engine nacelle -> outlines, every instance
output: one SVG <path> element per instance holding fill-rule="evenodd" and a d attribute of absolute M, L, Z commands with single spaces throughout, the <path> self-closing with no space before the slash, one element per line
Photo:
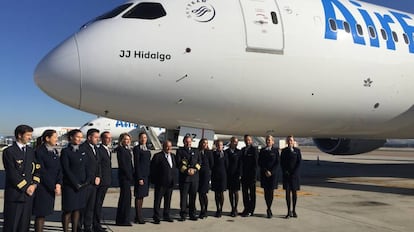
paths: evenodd
<path fill-rule="evenodd" d="M 380 140 L 358 139 L 334 138 L 314 138 L 313 140 L 316 146 L 322 151 L 329 154 L 336 155 L 354 155 L 368 152 L 372 151 L 381 147 L 385 144 L 386 140 Z"/>

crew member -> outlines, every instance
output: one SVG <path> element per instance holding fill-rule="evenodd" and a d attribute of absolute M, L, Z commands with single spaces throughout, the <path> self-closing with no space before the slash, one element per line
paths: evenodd
<path fill-rule="evenodd" d="M 224 202 L 224 192 L 227 188 L 227 173 L 228 161 L 225 155 L 223 141 L 217 139 L 216 144 L 216 149 L 213 153 L 214 163 L 212 167 L 212 189 L 215 193 L 216 212 L 215 217 L 222 217 L 222 210 Z"/>
<path fill-rule="evenodd" d="M 229 192 L 229 197 L 231 208 L 231 216 L 235 218 L 238 214 L 237 208 L 239 199 L 240 181 L 240 163 L 241 151 L 237 148 L 238 142 L 238 138 L 233 136 L 230 140 L 229 148 L 225 150 L 225 155 L 228 159 L 227 178 L 227 185 Z"/>
<path fill-rule="evenodd" d="M 198 148 L 199 150 L 201 160 L 200 165 L 201 167 L 199 173 L 199 186 L 198 190 L 200 206 L 200 210 L 199 219 L 203 219 L 207 217 L 208 200 L 207 194 L 209 190 L 210 186 L 211 176 L 211 168 L 213 164 L 213 159 L 212 152 L 209 150 L 208 145 L 208 140 L 204 138 L 200 140 Z"/>
<path fill-rule="evenodd" d="M 254 214 L 256 200 L 256 177 L 257 167 L 258 151 L 257 147 L 253 146 L 253 141 L 251 135 L 245 135 L 244 140 L 246 147 L 242 148 L 241 155 L 241 182 L 243 195 L 243 199 L 244 209 L 242 213 L 242 217 L 251 216 Z"/>

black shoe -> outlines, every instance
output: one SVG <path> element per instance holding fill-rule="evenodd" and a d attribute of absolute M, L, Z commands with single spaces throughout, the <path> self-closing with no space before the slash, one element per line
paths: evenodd
<path fill-rule="evenodd" d="M 100 226 L 98 226 L 94 228 L 94 232 L 105 232 L 107 229 Z"/>
<path fill-rule="evenodd" d="M 85 227 L 84 232 L 93 232 L 92 228 L 86 228 Z"/>
<path fill-rule="evenodd" d="M 164 217 L 164 219 L 163 220 L 167 222 L 174 222 L 174 220 L 172 218 L 168 217 Z"/>
<path fill-rule="evenodd" d="M 222 215 L 221 211 L 217 211 L 216 210 L 215 217 L 220 218 L 222 217 Z"/>
<path fill-rule="evenodd" d="M 130 223 L 116 223 L 116 226 L 132 226 L 132 224 Z"/>
<path fill-rule="evenodd" d="M 160 224 L 160 220 L 161 219 L 157 218 L 152 219 L 154 220 L 154 224 Z"/>
<path fill-rule="evenodd" d="M 267 218 L 271 218 L 272 216 L 272 211 L 269 209 L 267 209 Z"/>
<path fill-rule="evenodd" d="M 292 216 L 292 217 L 297 218 L 298 217 L 295 211 L 293 211 Z"/>
<path fill-rule="evenodd" d="M 236 217 L 237 213 L 234 211 L 233 210 L 230 214 L 231 217 Z"/>
<path fill-rule="evenodd" d="M 249 215 L 249 213 L 243 213 L 242 212 L 241 217 L 248 217 Z"/>
<path fill-rule="evenodd" d="M 186 217 L 184 216 L 180 216 L 180 219 L 177 220 L 181 221 L 185 221 L 186 219 Z"/>
<path fill-rule="evenodd" d="M 190 220 L 195 221 L 199 220 L 198 219 L 195 215 L 190 215 Z"/>

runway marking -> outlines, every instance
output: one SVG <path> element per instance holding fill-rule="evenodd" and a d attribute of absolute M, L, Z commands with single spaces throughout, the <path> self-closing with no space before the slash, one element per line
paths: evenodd
<path fill-rule="evenodd" d="M 345 177 L 343 178 L 329 178 L 329 181 L 338 183 L 353 184 L 362 184 L 366 185 L 384 187 L 393 188 L 397 188 L 414 189 L 414 181 L 411 179 L 406 178 L 378 177 Z"/>
<path fill-rule="evenodd" d="M 285 198 L 285 190 L 281 189 L 283 188 L 277 188 L 274 193 L 274 197 L 279 198 Z M 298 191 L 297 194 L 299 196 L 303 196 L 308 197 L 313 196 L 317 196 L 319 195 L 311 192 L 300 190 L 302 191 Z M 256 187 L 256 193 L 260 195 L 264 196 L 264 192 L 263 188 L 259 187 Z"/>

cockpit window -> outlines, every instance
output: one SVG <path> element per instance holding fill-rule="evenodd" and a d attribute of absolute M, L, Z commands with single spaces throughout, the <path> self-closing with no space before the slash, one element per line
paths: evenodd
<path fill-rule="evenodd" d="M 129 18 L 148 19 L 150 20 L 160 18 L 166 15 L 166 12 L 161 4 L 159 3 L 143 2 L 145 3 L 140 3 L 138 4 L 122 16 L 124 18 Z"/>
<path fill-rule="evenodd" d="M 128 4 L 121 5 L 110 11 L 98 17 L 93 21 L 96 21 L 106 19 L 112 18 L 116 16 L 125 10 L 133 4 L 134 3 L 126 3 Z"/>

